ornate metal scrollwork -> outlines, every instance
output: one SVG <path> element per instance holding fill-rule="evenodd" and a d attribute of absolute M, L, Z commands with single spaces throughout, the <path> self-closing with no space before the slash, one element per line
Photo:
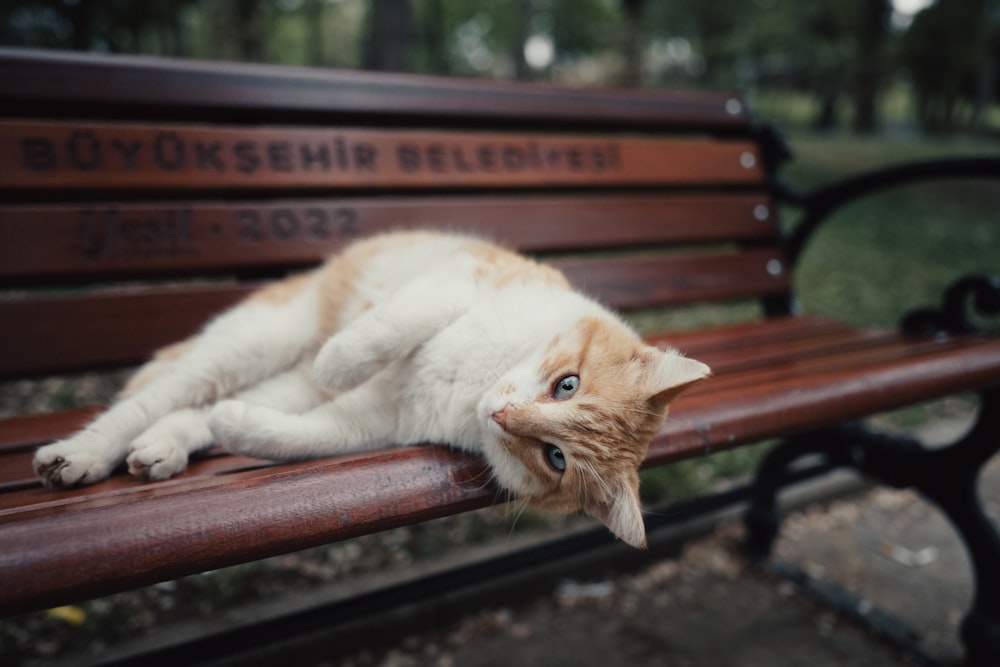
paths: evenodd
<path fill-rule="evenodd" d="M 970 316 L 969 307 L 981 316 L 987 317 L 1000 315 L 1000 277 L 982 274 L 963 277 L 948 287 L 944 293 L 940 308 L 923 308 L 914 310 L 906 314 L 899 325 L 905 334 L 922 336 L 930 335 L 974 333 L 983 330 Z"/>

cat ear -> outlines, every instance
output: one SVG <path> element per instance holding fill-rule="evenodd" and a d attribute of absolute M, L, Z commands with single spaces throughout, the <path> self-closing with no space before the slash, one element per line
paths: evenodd
<path fill-rule="evenodd" d="M 661 409 L 672 401 L 685 390 L 697 382 L 711 376 L 711 369 L 706 365 L 696 360 L 685 357 L 675 350 L 662 351 L 656 348 L 650 348 L 652 358 L 648 363 L 645 383 L 652 396 L 651 401 Z"/>
<path fill-rule="evenodd" d="M 587 513 L 601 521 L 619 538 L 633 547 L 646 549 L 645 529 L 641 509 L 638 491 L 639 479 L 637 473 L 633 472 L 614 481 L 611 486 L 611 497 L 593 501 L 584 508 Z"/>

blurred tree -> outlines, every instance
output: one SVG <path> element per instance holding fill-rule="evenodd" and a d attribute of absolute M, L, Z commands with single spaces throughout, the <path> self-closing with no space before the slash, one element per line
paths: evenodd
<path fill-rule="evenodd" d="M 977 89 L 991 88 L 991 64 L 994 50 L 990 48 L 991 41 L 996 42 L 996 28 L 990 21 L 991 15 L 995 17 L 996 3 L 985 0 L 941 0 L 918 14 L 903 39 L 902 62 L 909 70 L 915 89 L 917 118 L 925 130 L 936 132 L 954 131 L 960 123 L 960 106 L 963 101 L 983 107 L 991 96 L 977 93 Z M 974 111 L 969 119 L 982 115 Z"/>
<path fill-rule="evenodd" d="M 308 65 L 319 66 L 326 64 L 326 59 L 324 51 L 324 32 L 325 24 L 324 20 L 326 0 L 304 0 L 302 7 L 302 17 L 305 23 L 305 38 L 306 54 Z"/>
<path fill-rule="evenodd" d="M 150 0 L 140 3 L 123 0 L 25 0 L 19 3 L 0 3 L 0 38 L 4 44 L 83 50 L 106 50 L 114 52 L 150 52 L 179 54 L 184 52 L 182 19 L 185 12 L 197 0 Z"/>
<path fill-rule="evenodd" d="M 892 7 L 889 0 L 855 0 L 854 8 L 857 13 L 856 23 L 857 31 L 857 46 L 854 62 L 854 130 L 863 133 L 873 133 L 877 128 L 877 96 L 886 79 L 887 68 L 886 53 Z"/>
<path fill-rule="evenodd" d="M 410 47 L 413 41 L 414 31 L 413 14 L 409 0 L 371 0 L 366 22 L 366 36 L 363 41 L 364 47 L 362 66 L 366 69 L 398 71 L 407 71 L 410 67 Z"/>
<path fill-rule="evenodd" d="M 477 0 L 411 0 L 421 40 L 414 50 L 414 67 L 421 71 L 447 72 L 451 74 L 525 78 L 537 78 L 546 73 L 550 67 L 610 49 L 618 51 L 619 28 L 622 19 L 615 0 L 497 0 L 487 3 Z M 551 58 L 537 59 L 532 64 L 526 57 L 525 47 L 530 39 L 543 51 L 551 48 Z"/>
<path fill-rule="evenodd" d="M 219 14 L 221 22 L 220 29 L 229 32 L 232 41 L 236 46 L 236 59 L 243 61 L 267 61 L 267 34 L 268 23 L 264 14 L 265 10 L 265 0 L 229 0 L 227 10 Z"/>

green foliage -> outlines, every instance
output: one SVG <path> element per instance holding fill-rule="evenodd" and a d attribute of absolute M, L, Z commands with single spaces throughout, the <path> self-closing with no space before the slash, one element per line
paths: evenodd
<path fill-rule="evenodd" d="M 936 132 L 953 130 L 961 121 L 960 116 L 965 116 L 964 122 L 978 122 L 996 77 L 991 69 L 1000 57 L 1000 3 L 995 0 L 940 0 L 916 16 L 902 43 L 901 62 L 910 72 L 916 90 L 917 116 L 924 128 Z"/>

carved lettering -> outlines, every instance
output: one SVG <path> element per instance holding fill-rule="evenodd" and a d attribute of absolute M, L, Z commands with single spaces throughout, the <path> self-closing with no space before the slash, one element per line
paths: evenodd
<path fill-rule="evenodd" d="M 356 170 L 376 171 L 376 163 L 377 149 L 373 144 L 365 143 L 360 143 L 354 146 L 354 166 Z"/>
<path fill-rule="evenodd" d="M 341 235 L 348 237 L 355 237 L 359 235 L 360 231 L 358 224 L 358 215 L 356 210 L 351 208 L 340 208 L 335 211 L 335 215 Z"/>
<path fill-rule="evenodd" d="M 119 139 L 113 139 L 111 143 L 112 148 L 116 150 L 122 157 L 125 168 L 129 171 L 134 171 L 137 167 L 137 155 L 143 143 L 137 139 L 127 143 Z"/>
<path fill-rule="evenodd" d="M 237 238 L 241 243 L 252 244 L 267 242 L 298 242 L 327 241 L 337 234 L 346 237 L 353 237 L 359 234 L 356 209 L 349 208 L 338 208 L 330 210 L 317 207 L 301 208 L 284 207 L 271 210 L 243 209 L 235 213 Z"/>
<path fill-rule="evenodd" d="M 271 215 L 271 227 L 276 237 L 283 240 L 288 240 L 294 238 L 298 231 L 299 225 L 299 221 L 294 211 L 287 209 L 278 209 Z"/>
<path fill-rule="evenodd" d="M 504 147 L 502 154 L 503 165 L 506 170 L 511 171 L 520 171 L 525 168 L 527 159 L 523 150 L 517 146 L 512 145 Z"/>
<path fill-rule="evenodd" d="M 251 174 L 258 170 L 261 165 L 261 160 L 254 143 L 249 141 L 239 141 L 234 146 L 234 153 L 237 159 L 236 171 L 246 174 Z"/>
<path fill-rule="evenodd" d="M 32 171 L 47 171 L 54 170 L 57 166 L 57 161 L 55 148 L 52 142 L 45 138 L 27 138 L 22 141 L 22 162 L 25 169 Z"/>
<path fill-rule="evenodd" d="M 270 142 L 267 146 L 267 152 L 269 164 L 273 171 L 277 171 L 288 172 L 293 171 L 294 168 L 291 157 L 291 144 L 288 142 Z"/>
<path fill-rule="evenodd" d="M 244 243 L 255 243 L 263 240 L 263 236 L 261 230 L 260 218 L 256 210 L 242 210 L 237 213 L 237 220 L 239 227 L 239 240 Z"/>
<path fill-rule="evenodd" d="M 224 172 L 226 169 L 225 164 L 219 154 L 223 147 L 221 141 L 213 141 L 209 143 L 198 141 L 195 144 L 196 165 L 199 170 L 213 169 L 219 172 Z"/>
<path fill-rule="evenodd" d="M 408 144 L 400 144 L 397 148 L 398 161 L 401 169 L 405 172 L 411 173 L 420 170 L 421 166 L 420 152 L 418 147 Z"/>
<path fill-rule="evenodd" d="M 291 133 L 286 138 L 272 134 L 256 140 L 252 134 L 221 134 L 217 137 L 181 129 L 167 129 L 122 137 L 107 130 L 83 128 L 68 130 L 62 135 L 26 137 L 20 140 L 20 165 L 27 172 L 48 172 L 58 169 L 86 172 L 105 171 L 198 172 L 208 174 L 228 174 L 231 178 L 218 181 L 221 186 L 231 182 L 234 176 L 347 172 L 362 176 L 369 174 L 390 176 L 428 174 L 437 176 L 491 174 L 543 175 L 602 173 L 623 168 L 621 147 L 613 141 L 552 139 L 536 138 L 528 139 L 478 140 L 475 134 L 454 142 L 439 138 L 424 140 L 415 132 L 394 143 L 378 143 L 374 141 L 353 141 L 349 133 L 324 137 Z M 382 151 L 394 164 L 383 163 Z"/>
<path fill-rule="evenodd" d="M 469 172 L 473 171 L 474 167 L 470 163 L 466 162 L 464 152 L 458 147 L 454 147 L 452 150 L 453 163 L 454 163 L 458 171 Z"/>
<path fill-rule="evenodd" d="M 305 211 L 305 216 L 307 223 L 307 233 L 312 237 L 321 240 L 325 240 L 330 238 L 332 234 L 329 218 L 326 209 L 320 208 L 310 208 Z"/>
<path fill-rule="evenodd" d="M 175 132 L 159 132 L 153 142 L 153 153 L 154 161 L 159 168 L 165 171 L 179 171 L 185 167 L 185 145 Z"/>
<path fill-rule="evenodd" d="M 337 158 L 337 162 L 340 169 L 345 170 L 349 167 L 347 146 L 343 138 L 337 137 L 334 141 L 334 145 Z"/>
<path fill-rule="evenodd" d="M 302 164 L 305 170 L 311 170 L 314 163 L 319 163 L 324 171 L 328 171 L 331 167 L 330 155 L 328 146 L 321 144 L 317 146 L 312 146 L 303 143 L 300 147 L 300 152 Z"/>
<path fill-rule="evenodd" d="M 78 240 L 81 253 L 92 262 L 144 259 L 173 259 L 197 254 L 192 234 L 191 213 L 189 208 L 171 209 L 156 213 L 124 213 L 116 206 L 112 205 L 101 210 L 87 209 L 81 211 Z"/>
<path fill-rule="evenodd" d="M 495 170 L 495 152 L 493 147 L 489 145 L 484 145 L 479 147 L 476 153 L 478 160 L 478 166 L 485 171 L 491 171 Z"/>
<path fill-rule="evenodd" d="M 445 147 L 439 144 L 435 144 L 428 147 L 426 152 L 428 165 L 431 171 L 438 173 L 446 172 L 448 168 L 445 155 Z"/>
<path fill-rule="evenodd" d="M 70 135 L 67 141 L 67 156 L 70 164 L 76 169 L 83 171 L 91 171 L 99 169 L 102 164 L 102 157 L 101 144 L 95 135 L 90 130 L 75 130 Z"/>

